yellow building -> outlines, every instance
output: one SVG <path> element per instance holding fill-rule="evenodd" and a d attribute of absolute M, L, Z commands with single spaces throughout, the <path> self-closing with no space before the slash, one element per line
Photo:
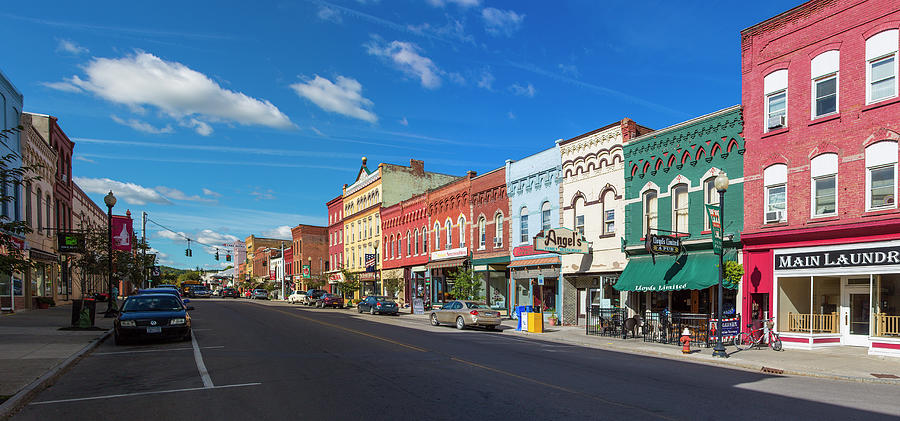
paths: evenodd
<path fill-rule="evenodd" d="M 277 239 L 257 237 L 251 235 L 245 239 L 246 253 L 247 251 L 245 277 L 244 281 L 248 281 L 250 280 L 257 281 L 261 280 L 256 278 L 255 280 L 253 266 L 255 251 L 262 247 L 275 248 L 280 248 L 283 243 L 286 247 L 290 247 L 292 240 L 290 239 Z M 246 279 L 247 276 L 252 279 Z"/>
<path fill-rule="evenodd" d="M 343 225 L 344 257 L 344 268 L 350 272 L 359 274 L 361 285 L 358 295 L 367 295 L 381 292 L 380 276 L 376 276 L 382 266 L 382 250 L 380 214 L 382 207 L 388 207 L 428 190 L 445 184 L 460 177 L 424 171 L 424 161 L 411 159 L 408 167 L 400 165 L 382 163 L 372 172 L 366 166 L 367 160 L 364 156 L 354 184 L 344 186 L 343 191 L 344 221 Z M 366 274 L 365 254 L 376 254 L 378 272 Z"/>

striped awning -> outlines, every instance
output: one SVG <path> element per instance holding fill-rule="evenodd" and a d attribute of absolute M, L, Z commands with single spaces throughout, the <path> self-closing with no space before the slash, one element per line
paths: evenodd
<path fill-rule="evenodd" d="M 559 265 L 560 261 L 559 257 L 547 257 L 543 258 L 527 259 L 511 261 L 508 266 L 509 268 L 533 266 Z"/>
<path fill-rule="evenodd" d="M 467 259 L 468 258 L 463 258 L 451 259 L 429 262 L 425 265 L 427 269 L 433 269 L 463 266 Z"/>

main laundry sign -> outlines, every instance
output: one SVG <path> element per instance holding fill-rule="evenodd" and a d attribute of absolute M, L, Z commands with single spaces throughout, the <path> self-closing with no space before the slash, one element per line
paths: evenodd
<path fill-rule="evenodd" d="M 789 270 L 844 267 L 859 267 L 893 265 L 900 265 L 900 247 L 885 247 L 861 249 L 795 253 L 779 254 L 775 255 L 775 270 Z"/>
<path fill-rule="evenodd" d="M 589 244 L 580 233 L 566 228 L 556 228 L 543 231 L 534 237 L 534 250 L 563 254 L 587 254 L 589 251 Z"/>

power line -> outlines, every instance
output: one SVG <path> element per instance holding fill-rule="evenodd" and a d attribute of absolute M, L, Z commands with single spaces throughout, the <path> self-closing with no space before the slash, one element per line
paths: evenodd
<path fill-rule="evenodd" d="M 198 241 L 200 240 L 193 239 L 189 237 L 182 232 L 176 231 L 153 220 L 147 217 L 147 221 L 163 229 L 179 236 L 185 239 L 188 243 L 188 247 L 190 248 L 190 243 L 193 242 L 205 246 L 213 248 L 216 250 L 216 260 L 218 260 L 218 252 L 220 246 L 216 245 L 209 244 Z M 230 256 L 228 259 L 230 260 Z"/>

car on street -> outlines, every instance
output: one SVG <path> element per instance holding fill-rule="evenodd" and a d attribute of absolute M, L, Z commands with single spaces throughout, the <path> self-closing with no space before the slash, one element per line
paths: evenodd
<path fill-rule="evenodd" d="M 373 315 L 378 314 L 386 314 L 397 315 L 399 310 L 398 306 L 394 301 L 387 297 L 383 296 L 368 296 L 357 304 L 358 313 L 368 312 Z"/>
<path fill-rule="evenodd" d="M 492 330 L 496 329 L 501 323 L 500 312 L 491 309 L 486 304 L 478 302 L 465 300 L 456 300 L 445 303 L 440 309 L 433 309 L 430 314 L 430 321 L 433 326 L 437 326 L 443 323 L 455 325 L 456 328 L 461 330 L 471 326 L 477 326 L 486 328 Z"/>
<path fill-rule="evenodd" d="M 303 303 L 309 306 L 315 305 L 317 301 L 322 295 L 327 293 L 327 291 L 319 289 L 310 289 L 307 293 Z"/>
<path fill-rule="evenodd" d="M 222 291 L 222 296 L 223 298 L 228 297 L 235 298 L 239 297 L 239 294 L 237 290 L 233 288 L 224 288 Z"/>
<path fill-rule="evenodd" d="M 336 294 L 324 293 L 316 300 L 315 306 L 319 308 L 331 307 L 336 308 L 342 308 L 344 305 L 344 301 L 342 296 Z"/>
<path fill-rule="evenodd" d="M 190 303 L 190 299 L 182 297 L 180 293 L 177 289 L 157 287 L 153 288 L 142 289 L 138 290 L 138 295 L 147 294 L 168 294 L 173 295 L 179 298 L 182 302 L 184 304 Z"/>
<path fill-rule="evenodd" d="M 304 303 L 307 295 L 307 291 L 294 291 L 293 293 L 288 296 L 287 301 L 292 304 L 300 303 Z"/>
<path fill-rule="evenodd" d="M 211 293 L 206 287 L 193 287 L 190 291 L 190 296 L 194 298 L 210 298 L 212 294 Z"/>
<path fill-rule="evenodd" d="M 264 289 L 254 289 L 251 294 L 250 297 L 252 299 L 268 299 L 268 291 Z"/>
<path fill-rule="evenodd" d="M 191 319 L 187 311 L 194 309 L 184 304 L 179 297 L 169 293 L 149 293 L 130 296 L 125 300 L 119 313 L 114 322 L 114 341 L 117 346 L 128 340 L 145 339 L 166 339 L 191 340 Z"/>

